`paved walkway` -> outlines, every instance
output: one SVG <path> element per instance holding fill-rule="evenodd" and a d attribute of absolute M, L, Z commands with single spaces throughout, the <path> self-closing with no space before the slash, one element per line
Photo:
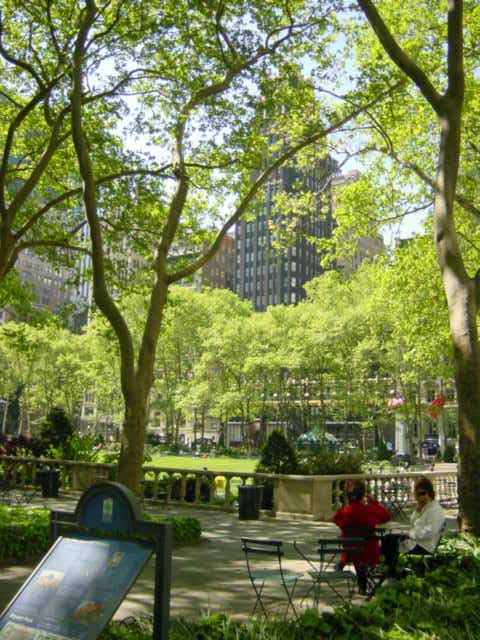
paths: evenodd
<path fill-rule="evenodd" d="M 244 557 L 240 545 L 240 537 L 253 537 L 274 538 L 289 541 L 297 540 L 305 542 L 314 541 L 319 537 L 337 533 L 338 529 L 333 524 L 300 520 L 281 520 L 267 518 L 256 521 L 239 521 L 237 514 L 185 507 L 156 507 L 148 511 L 170 515 L 193 515 L 201 521 L 203 536 L 199 544 L 176 547 L 173 551 L 172 568 L 171 615 L 193 618 L 222 611 L 237 619 L 246 619 L 251 612 L 255 599 L 246 570 Z M 114 617 L 120 619 L 130 615 L 146 615 L 152 612 L 154 563 L 151 559 Z M 0 610 L 7 604 L 27 577 L 36 563 L 0 568 Z M 288 567 L 304 572 L 306 565 L 297 559 L 295 552 L 291 545 L 286 545 L 286 556 Z M 64 497 L 58 500 L 44 500 L 54 509 L 73 510 L 76 502 L 70 497 Z M 338 604 L 338 600 L 326 591 L 321 607 L 328 608 Z M 308 588 L 308 580 L 299 583 L 297 606 Z M 449 514 L 450 527 L 455 528 L 455 514 L 452 510 Z M 362 602 L 363 598 L 355 597 L 354 601 Z"/>

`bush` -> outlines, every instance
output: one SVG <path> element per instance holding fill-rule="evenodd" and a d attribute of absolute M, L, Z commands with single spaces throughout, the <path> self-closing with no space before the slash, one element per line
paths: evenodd
<path fill-rule="evenodd" d="M 50 511 L 45 509 L 18 507 L 11 507 L 4 505 L 0 505 L 0 561 L 13 560 L 17 561 L 44 555 L 50 546 Z M 193 517 L 173 517 L 165 519 L 173 525 L 173 539 L 174 545 L 199 542 L 201 535 L 201 526 L 199 520 Z M 144 519 L 153 520 L 151 516 L 144 514 Z"/>
<path fill-rule="evenodd" d="M 443 461 L 447 463 L 451 463 L 455 462 L 456 458 L 456 450 L 454 446 L 455 445 L 447 444 L 445 447 L 444 452 Z"/>
<path fill-rule="evenodd" d="M 40 425 L 38 436 L 36 440 L 38 454 L 43 455 L 48 455 L 49 450 L 52 448 L 57 451 L 57 455 L 67 458 L 70 452 L 69 447 L 69 442 L 74 434 L 74 427 L 72 422 L 62 407 L 53 407 L 42 421 Z"/>
<path fill-rule="evenodd" d="M 363 457 L 361 451 L 349 451 L 339 454 L 331 451 L 325 448 L 322 448 L 304 462 L 304 472 L 308 475 L 332 475 L 353 474 L 362 473 Z"/>
<path fill-rule="evenodd" d="M 280 430 L 274 430 L 270 435 L 262 449 L 260 459 L 255 468 L 255 472 L 260 473 L 285 474 L 295 474 L 299 472 L 300 468 L 298 457 L 296 451 Z"/>
<path fill-rule="evenodd" d="M 22 435 L 17 437 L 9 436 L 3 433 L 0 436 L 0 455 L 17 456 L 21 457 L 28 456 L 35 456 L 35 441 Z"/>
<path fill-rule="evenodd" d="M 174 544 L 181 544 L 194 543 L 200 540 L 202 532 L 200 523 L 197 518 L 186 516 L 180 517 L 171 517 L 166 520 L 173 525 L 173 532 Z"/>
<path fill-rule="evenodd" d="M 0 505 L 0 560 L 12 559 L 19 560 L 42 555 L 49 549 L 50 522 L 48 509 L 37 509 Z"/>

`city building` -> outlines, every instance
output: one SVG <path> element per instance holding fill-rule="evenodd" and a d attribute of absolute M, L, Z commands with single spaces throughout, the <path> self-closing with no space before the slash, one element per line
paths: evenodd
<path fill-rule="evenodd" d="M 228 289 L 233 290 L 233 276 L 235 253 L 235 241 L 233 237 L 229 235 L 225 235 L 222 239 L 220 247 L 215 256 L 202 268 L 200 276 L 202 286 L 206 286 L 213 288 Z"/>
<path fill-rule="evenodd" d="M 332 213 L 331 182 L 337 170 L 337 163 L 328 156 L 317 161 L 314 167 L 308 171 L 301 172 L 295 168 L 287 166 L 278 168 L 265 186 L 265 196 L 261 212 L 252 220 L 243 220 L 237 225 L 235 239 L 235 256 L 234 289 L 240 298 L 251 300 L 256 310 L 263 311 L 268 305 L 293 304 L 306 297 L 303 285 L 314 277 L 322 274 L 321 257 L 317 248 L 308 238 L 330 238 L 335 224 Z M 275 195 L 281 191 L 290 194 L 307 190 L 316 194 L 314 210 L 298 218 L 296 224 L 295 235 L 289 247 L 280 251 L 273 246 L 277 237 L 275 227 L 278 221 L 273 210 Z"/>
<path fill-rule="evenodd" d="M 58 267 L 51 264 L 47 259 L 36 254 L 28 248 L 19 254 L 16 264 L 16 270 L 22 283 L 31 287 L 34 297 L 32 303 L 33 310 L 48 310 L 54 313 L 60 313 L 65 307 L 72 305 L 72 310 L 69 316 L 72 326 L 77 327 L 85 321 L 88 307 L 90 294 L 88 284 L 75 284 L 78 266 L 74 269 Z M 12 319 L 17 319 L 17 315 L 13 309 L 4 307 L 1 311 L 1 321 L 5 322 Z"/>

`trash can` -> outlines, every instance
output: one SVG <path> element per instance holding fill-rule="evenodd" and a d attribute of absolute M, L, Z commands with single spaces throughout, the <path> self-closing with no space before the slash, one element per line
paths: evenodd
<path fill-rule="evenodd" d="M 262 496 L 263 486 L 259 485 L 244 485 L 238 487 L 239 515 L 239 520 L 258 520 L 259 518 L 260 507 Z"/>
<path fill-rule="evenodd" d="M 59 493 L 60 479 L 60 473 L 58 469 L 42 469 L 37 471 L 36 475 L 37 481 L 41 484 L 43 497 L 58 497 Z"/>

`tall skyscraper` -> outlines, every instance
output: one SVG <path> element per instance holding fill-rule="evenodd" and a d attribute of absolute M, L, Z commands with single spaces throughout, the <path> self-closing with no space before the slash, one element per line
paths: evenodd
<path fill-rule="evenodd" d="M 301 172 L 293 167 L 280 167 L 268 182 L 265 189 L 265 197 L 261 211 L 255 220 L 249 221 L 242 220 L 237 226 L 235 240 L 235 256 L 234 289 L 241 299 L 250 299 L 257 311 L 264 311 L 268 305 L 291 304 L 305 298 L 304 284 L 324 271 L 320 263 L 321 258 L 315 245 L 308 240 L 308 236 L 315 238 L 330 238 L 334 227 L 334 220 L 332 216 L 331 181 L 337 170 L 337 163 L 328 156 L 316 162 L 310 170 Z M 288 194 L 307 190 L 316 194 L 314 210 L 298 218 L 295 236 L 291 245 L 286 249 L 281 251 L 273 246 L 275 235 L 274 229 L 276 221 L 272 210 L 275 194 L 283 191 Z"/>

